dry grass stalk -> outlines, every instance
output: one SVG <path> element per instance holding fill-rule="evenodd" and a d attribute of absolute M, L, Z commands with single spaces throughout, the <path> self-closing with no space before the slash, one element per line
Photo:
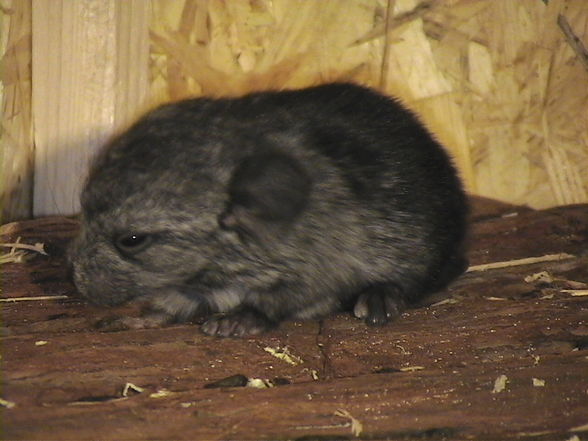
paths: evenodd
<path fill-rule="evenodd" d="M 0 247 L 9 248 L 11 249 L 8 253 L 4 253 L 0 255 L 0 264 L 11 263 L 21 263 L 25 261 L 30 254 L 26 252 L 31 251 L 44 255 L 48 254 L 44 251 L 44 247 L 43 243 L 36 243 L 33 245 L 28 244 L 20 243 L 20 236 L 15 243 L 0 243 Z"/>
<path fill-rule="evenodd" d="M 58 295 L 56 296 L 44 296 L 22 297 L 18 297 L 0 298 L 0 303 L 13 303 L 17 302 L 38 301 L 48 301 L 68 299 L 68 296 L 62 295 Z"/>
<path fill-rule="evenodd" d="M 335 411 L 335 416 L 341 417 L 349 419 L 350 423 L 351 429 L 352 434 L 357 437 L 360 436 L 363 431 L 363 424 L 357 419 L 348 411 L 344 409 L 339 409 Z"/>

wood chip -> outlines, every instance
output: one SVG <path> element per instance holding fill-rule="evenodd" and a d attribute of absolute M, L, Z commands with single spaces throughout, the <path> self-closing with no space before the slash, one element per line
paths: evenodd
<path fill-rule="evenodd" d="M 16 405 L 14 402 L 2 399 L 1 397 L 0 399 L 0 406 L 10 409 L 14 408 Z"/>
<path fill-rule="evenodd" d="M 532 383 L 534 387 L 544 387 L 545 385 L 545 380 L 534 378 L 532 378 Z"/>
<path fill-rule="evenodd" d="M 263 349 L 270 354 L 275 357 L 285 362 L 294 366 L 298 365 L 303 363 L 303 360 L 299 357 L 290 353 L 289 347 L 282 347 L 284 348 L 278 347 L 274 348 L 268 347 L 264 347 Z"/>
<path fill-rule="evenodd" d="M 495 380 L 492 392 L 493 393 L 498 393 L 502 392 L 507 389 L 506 388 L 508 380 L 507 376 L 505 375 L 501 375 Z"/>
<path fill-rule="evenodd" d="M 351 424 L 351 431 L 353 435 L 357 437 L 358 436 L 362 433 L 363 429 L 363 424 L 357 419 L 350 414 L 350 412 L 344 409 L 338 409 L 335 413 L 335 415 L 341 417 L 349 419 Z"/>
<path fill-rule="evenodd" d="M 460 302 L 457 299 L 453 298 L 448 298 L 432 304 L 431 307 L 436 307 L 441 306 L 447 304 L 455 304 Z"/>
<path fill-rule="evenodd" d="M 28 251 L 35 252 L 47 256 L 47 254 L 44 249 L 44 243 L 36 243 L 33 245 L 19 242 L 22 238 L 18 237 L 15 243 L 0 243 L 0 247 L 10 248 L 10 252 L 0 255 L 0 264 L 13 263 L 21 263 L 26 261 L 29 256 Z"/>
<path fill-rule="evenodd" d="M 571 290 L 567 289 L 565 290 L 560 291 L 566 293 L 567 293 L 574 297 L 579 297 L 588 296 L 588 290 Z"/>
<path fill-rule="evenodd" d="M 261 389 L 270 388 L 274 387 L 274 385 L 271 381 L 263 379 L 257 378 L 249 378 L 246 387 L 256 388 Z"/>

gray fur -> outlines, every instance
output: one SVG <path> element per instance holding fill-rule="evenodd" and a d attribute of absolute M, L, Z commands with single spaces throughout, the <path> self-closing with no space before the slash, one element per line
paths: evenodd
<path fill-rule="evenodd" d="M 348 84 L 334 84 L 296 91 L 259 93 L 236 99 L 194 99 L 166 105 L 150 113 L 107 146 L 95 162 L 82 195 L 82 229 L 70 252 L 76 286 L 85 297 L 96 304 L 117 305 L 137 298 L 150 299 L 154 309 L 167 313 L 170 320 L 188 320 L 200 314 L 209 317 L 202 330 L 213 335 L 243 335 L 261 332 L 288 318 L 313 319 L 356 304 L 355 314 L 371 324 L 382 324 L 400 314 L 404 305 L 443 288 L 466 268 L 463 252 L 467 210 L 465 197 L 456 173 L 443 149 L 405 107 L 368 89 Z"/>

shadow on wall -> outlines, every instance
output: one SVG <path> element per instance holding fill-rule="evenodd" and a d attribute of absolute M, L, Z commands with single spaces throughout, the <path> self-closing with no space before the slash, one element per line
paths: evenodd
<path fill-rule="evenodd" d="M 37 147 L 35 162 L 33 202 L 33 217 L 40 217 L 49 215 L 68 216 L 76 215 L 80 209 L 79 196 L 87 175 L 92 159 L 109 138 L 104 127 L 93 126 L 84 130 L 85 133 L 76 134 L 57 143 L 48 143 Z"/>
<path fill-rule="evenodd" d="M 29 158 L 25 160 L 26 162 L 22 168 L 15 167 L 16 158 L 10 158 L 4 163 L 12 165 L 12 168 L 4 164 L 3 171 L 6 175 L 2 176 L 2 190 L 0 202 L 1 211 L 0 218 L 0 224 L 21 220 L 29 219 L 32 215 L 33 175 L 33 160 Z M 11 172 L 16 172 L 16 177 L 6 176 Z"/>

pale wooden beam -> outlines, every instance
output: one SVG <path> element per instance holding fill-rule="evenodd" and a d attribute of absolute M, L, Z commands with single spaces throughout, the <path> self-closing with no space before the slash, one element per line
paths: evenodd
<path fill-rule="evenodd" d="M 78 195 L 87 171 L 88 163 L 97 150 L 118 126 L 125 125 L 143 101 L 147 90 L 149 2 L 141 0 L 127 0 L 123 2 L 115 0 L 33 0 L 33 115 L 36 151 L 35 162 L 34 216 L 54 214 L 70 215 L 78 211 Z"/>

